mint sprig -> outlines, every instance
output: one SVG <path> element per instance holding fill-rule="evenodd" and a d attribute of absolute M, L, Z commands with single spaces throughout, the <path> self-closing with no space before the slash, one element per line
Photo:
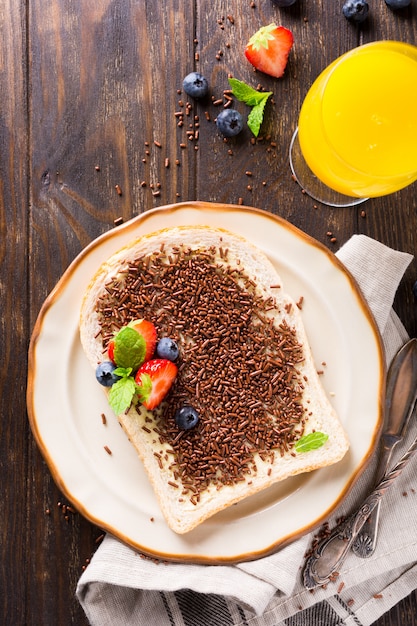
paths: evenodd
<path fill-rule="evenodd" d="M 228 78 L 232 91 L 232 93 L 238 100 L 243 102 L 252 108 L 247 120 L 248 126 L 255 137 L 258 137 L 264 115 L 264 110 L 268 99 L 272 94 L 272 92 L 261 92 L 251 87 L 242 81 L 234 78 Z"/>
<path fill-rule="evenodd" d="M 318 449 L 323 446 L 328 439 L 330 435 L 317 431 L 308 434 L 302 437 L 296 442 L 294 447 L 296 452 L 299 453 L 308 452 L 313 450 Z"/>
<path fill-rule="evenodd" d="M 120 377 L 112 386 L 109 392 L 108 402 L 116 415 L 120 415 L 128 409 L 132 403 L 134 397 L 137 392 L 137 385 L 133 376 L 131 376 L 132 371 L 131 367 L 126 368 L 118 367 L 114 370 L 114 374 Z"/>

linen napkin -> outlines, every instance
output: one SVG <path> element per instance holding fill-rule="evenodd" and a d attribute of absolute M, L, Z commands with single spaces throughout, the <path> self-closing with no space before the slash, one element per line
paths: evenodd
<path fill-rule="evenodd" d="M 214 566 L 155 562 L 141 557 L 138 553 L 110 535 L 106 536 L 79 581 L 76 594 L 92 626 L 125 626 L 136 625 L 157 626 L 314 626 L 369 625 L 417 587 L 417 493 L 414 489 L 417 477 L 417 463 L 410 462 L 383 500 L 377 550 L 366 560 L 349 554 L 336 582 L 312 591 L 304 589 L 301 575 L 305 554 L 312 542 L 314 533 L 305 536 L 271 556 L 247 563 Z M 404 272 L 412 259 L 411 255 L 391 249 L 363 235 L 354 235 L 339 251 L 337 256 L 355 277 L 372 310 L 383 338 L 388 364 L 396 352 L 409 337 L 392 307 L 395 294 Z M 376 455 L 348 497 L 328 521 L 331 528 L 336 524 L 336 519 L 355 510 L 372 488 Z M 417 435 L 417 423 L 410 426 L 407 439 L 396 447 L 393 464 Z"/>

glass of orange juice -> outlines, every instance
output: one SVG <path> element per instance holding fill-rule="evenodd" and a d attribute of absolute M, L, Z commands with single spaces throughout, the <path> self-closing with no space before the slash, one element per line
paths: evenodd
<path fill-rule="evenodd" d="M 301 108 L 298 125 L 293 137 L 290 150 L 290 163 L 295 178 L 306 192 L 315 199 L 332 206 L 353 206 L 371 197 L 387 195 L 407 186 L 417 179 L 417 47 L 406 43 L 391 41 L 378 41 L 355 48 L 334 61 L 316 79 L 307 94 Z"/>

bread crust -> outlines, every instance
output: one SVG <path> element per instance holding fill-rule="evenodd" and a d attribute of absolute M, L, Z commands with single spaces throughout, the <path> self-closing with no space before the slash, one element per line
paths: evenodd
<path fill-rule="evenodd" d="M 327 442 L 319 449 L 303 453 L 295 453 L 293 447 L 277 453 L 253 452 L 249 471 L 230 483 L 208 482 L 195 497 L 186 490 L 173 465 L 166 460 L 172 460 L 172 443 L 156 439 L 154 427 L 163 411 L 148 412 L 143 406 L 133 407 L 117 418 L 142 461 L 159 502 L 160 507 L 170 528 L 180 534 L 187 533 L 216 513 L 290 476 L 336 463 L 343 458 L 349 446 L 345 432 L 320 382 L 313 360 L 299 309 L 284 289 L 281 279 L 265 254 L 242 237 L 223 229 L 202 225 L 168 228 L 139 238 L 115 254 L 102 265 L 89 284 L 82 305 L 80 316 L 80 335 L 82 346 L 93 368 L 104 359 L 100 317 L 97 305 L 108 283 L 123 275 L 127 268 L 139 258 L 151 256 L 163 249 L 163 255 L 176 257 L 179 249 L 188 251 L 192 255 L 206 250 L 215 255 L 216 266 L 221 273 L 235 271 L 235 283 L 242 282 L 239 276 L 243 275 L 252 281 L 255 297 L 273 304 L 262 313 L 262 323 L 277 328 L 284 323 L 290 327 L 302 348 L 303 360 L 296 365 L 298 379 L 304 382 L 298 390 L 304 413 L 303 432 L 321 431 L 329 435 Z M 218 403 L 222 404 L 222 394 L 219 392 Z M 268 351 L 274 353 L 275 346 L 269 346 Z"/>

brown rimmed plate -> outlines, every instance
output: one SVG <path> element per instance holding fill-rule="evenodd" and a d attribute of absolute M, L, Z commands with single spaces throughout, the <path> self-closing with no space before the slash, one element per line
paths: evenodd
<path fill-rule="evenodd" d="M 385 374 L 383 351 L 375 322 L 352 277 L 328 249 L 284 220 L 259 209 L 230 205 L 190 202 L 150 210 L 93 241 L 71 264 L 45 302 L 38 317 L 30 343 L 27 401 L 30 424 L 37 442 L 60 489 L 79 511 L 92 522 L 140 551 L 166 559 L 207 563 L 235 562 L 253 559 L 270 553 L 319 525 L 340 502 L 366 465 L 376 443 L 381 425 Z M 285 288 L 297 302 L 303 296 L 302 314 L 317 368 L 323 370 L 322 383 L 347 432 L 351 446 L 345 458 L 334 466 L 288 479 L 216 515 L 188 534 L 180 536 L 168 529 L 140 461 L 112 413 L 81 348 L 78 331 L 79 312 L 84 292 L 98 267 L 112 254 L 135 238 L 171 226 L 196 224 L 223 227 L 244 236 L 266 253 L 282 277 Z M 104 425 L 101 414 L 108 416 Z"/>

